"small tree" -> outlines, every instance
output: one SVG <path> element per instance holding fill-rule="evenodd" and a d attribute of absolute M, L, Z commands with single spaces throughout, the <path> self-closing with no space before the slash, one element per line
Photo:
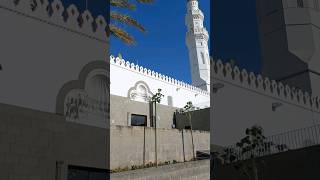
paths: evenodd
<path fill-rule="evenodd" d="M 234 68 L 236 65 L 236 61 L 234 59 L 230 59 L 229 62 L 232 68 Z"/>
<path fill-rule="evenodd" d="M 255 158 L 256 158 L 257 154 L 256 152 L 262 152 L 267 149 L 264 149 L 265 145 L 265 136 L 263 135 L 263 131 L 262 127 L 256 126 L 254 126 L 250 128 L 247 128 L 245 134 L 247 135 L 239 141 L 236 145 L 236 146 L 240 148 L 240 153 L 243 155 L 248 156 L 251 165 L 243 166 L 243 169 L 247 172 L 252 169 L 254 178 L 254 180 L 258 180 L 258 169 Z M 249 175 L 249 172 L 245 174 Z"/>
<path fill-rule="evenodd" d="M 250 128 L 247 128 L 245 132 L 246 136 L 236 143 L 236 148 L 228 148 L 224 149 L 224 152 L 219 154 L 219 158 L 220 158 L 226 163 L 232 163 L 238 160 L 244 160 L 244 159 L 248 160 L 248 163 L 238 162 L 234 167 L 239 170 L 250 179 L 258 180 L 258 171 L 257 160 L 256 158 L 266 153 L 270 153 L 273 147 L 278 150 L 278 152 L 284 151 L 287 147 L 285 144 L 278 145 L 270 141 L 267 141 L 265 136 L 263 134 L 263 128 L 255 125 Z"/>
<path fill-rule="evenodd" d="M 193 160 L 197 159 L 196 158 L 195 154 L 194 150 L 195 152 L 194 143 L 193 133 L 192 122 L 192 110 L 194 110 L 194 107 L 191 101 L 187 102 L 187 103 L 182 110 L 183 113 L 185 113 L 188 120 L 190 126 L 191 138 L 192 142 L 192 146 Z"/>
<path fill-rule="evenodd" d="M 163 90 L 159 89 L 158 88 L 158 92 L 154 95 L 153 95 L 151 99 L 152 104 L 152 108 L 154 104 L 154 118 L 153 116 L 155 131 L 154 130 L 155 134 L 155 160 L 156 166 L 158 166 L 157 159 L 157 138 L 156 127 L 157 129 L 156 125 L 157 113 L 156 114 L 157 110 L 157 103 L 160 103 L 162 98 L 165 96 L 160 92 Z"/>
<path fill-rule="evenodd" d="M 118 53 L 118 56 L 121 60 L 123 58 L 121 53 Z"/>

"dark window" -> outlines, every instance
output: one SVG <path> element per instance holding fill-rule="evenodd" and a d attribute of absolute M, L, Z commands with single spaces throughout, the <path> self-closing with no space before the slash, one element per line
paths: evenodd
<path fill-rule="evenodd" d="M 176 118 L 176 113 L 174 113 L 173 118 L 173 127 L 171 128 L 176 128 L 176 123 L 177 125 Z"/>
<path fill-rule="evenodd" d="M 81 167 L 75 166 L 69 166 L 68 169 L 68 180 L 109 180 L 108 175 L 108 174 L 107 170 L 98 169 L 92 168 Z"/>
<path fill-rule="evenodd" d="M 314 0 L 315 5 L 315 9 L 318 10 L 319 10 L 319 1 L 318 0 Z"/>
<path fill-rule="evenodd" d="M 299 8 L 303 8 L 304 7 L 304 3 L 303 0 L 297 0 L 297 4 Z"/>
<path fill-rule="evenodd" d="M 147 126 L 147 116 L 143 115 L 132 114 L 131 117 L 131 125 L 134 126 Z"/>
<path fill-rule="evenodd" d="M 202 63 L 205 64 L 206 64 L 206 62 L 205 57 L 203 52 L 201 52 Z"/>
<path fill-rule="evenodd" d="M 173 97 L 172 96 L 168 96 L 167 101 L 168 99 L 168 106 L 173 106 Z"/>

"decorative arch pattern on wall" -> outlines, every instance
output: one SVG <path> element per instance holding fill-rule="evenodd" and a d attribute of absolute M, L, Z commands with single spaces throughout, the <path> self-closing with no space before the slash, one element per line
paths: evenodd
<path fill-rule="evenodd" d="M 66 120 L 74 122 L 82 123 L 99 127 L 106 127 L 109 118 L 110 110 L 109 100 L 110 98 L 110 88 L 109 67 L 106 61 L 94 61 L 84 66 L 84 67 L 80 73 L 78 79 L 70 81 L 63 85 L 58 94 L 57 98 L 56 109 L 56 113 L 65 116 Z"/>
<path fill-rule="evenodd" d="M 131 100 L 143 102 L 149 102 L 150 99 L 153 95 L 153 93 L 151 92 L 149 87 L 146 82 L 142 81 L 139 81 L 135 83 L 135 85 L 128 90 L 128 98 L 132 99 Z"/>

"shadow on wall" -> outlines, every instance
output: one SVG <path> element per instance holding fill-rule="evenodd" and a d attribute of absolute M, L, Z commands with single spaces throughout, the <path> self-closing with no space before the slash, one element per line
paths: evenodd
<path fill-rule="evenodd" d="M 302 179 L 315 180 L 320 178 L 319 172 L 320 150 L 320 146 L 318 145 L 296 150 L 288 151 L 276 154 L 255 159 L 258 171 L 258 179 L 266 179 L 279 180 L 288 179 L 293 180 L 297 179 L 301 180 Z M 247 164 L 251 163 L 250 160 L 238 162 L 232 164 L 222 165 L 218 160 L 213 158 L 213 154 L 212 153 L 211 164 L 211 179 L 215 179 L 220 180 L 224 179 L 233 180 L 248 180 L 248 177 L 244 174 L 242 170 L 238 168 L 240 163 Z M 249 170 L 248 173 L 252 174 L 253 172 Z"/>

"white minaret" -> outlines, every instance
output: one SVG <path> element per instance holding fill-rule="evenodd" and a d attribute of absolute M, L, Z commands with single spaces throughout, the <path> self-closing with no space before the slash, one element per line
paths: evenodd
<path fill-rule="evenodd" d="M 198 0 L 187 0 L 187 14 L 185 20 L 186 25 L 188 29 L 186 36 L 186 44 L 188 48 L 189 52 L 189 58 L 191 70 L 192 78 L 192 84 L 195 86 L 205 90 L 210 91 L 210 62 L 208 46 L 209 35 L 205 27 L 203 26 L 204 16 L 198 5 Z"/>

